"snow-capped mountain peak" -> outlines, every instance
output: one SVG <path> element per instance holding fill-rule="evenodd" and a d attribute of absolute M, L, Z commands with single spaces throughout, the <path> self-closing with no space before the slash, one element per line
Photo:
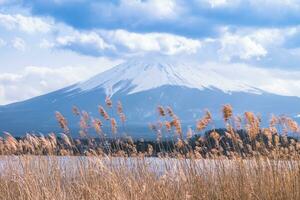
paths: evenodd
<path fill-rule="evenodd" d="M 240 91 L 254 93 L 260 93 L 260 91 L 242 82 L 225 77 L 215 69 L 194 64 L 188 64 L 166 59 L 154 58 L 141 58 L 137 59 L 133 59 L 126 62 L 97 75 L 86 81 L 80 83 L 75 86 L 78 89 L 85 91 L 101 88 L 105 90 L 107 94 L 112 95 L 119 91 L 125 91 L 129 94 L 131 94 L 156 88 L 166 85 L 176 86 L 180 86 L 202 90 L 206 88 L 216 88 L 224 92 L 229 93 L 233 91 Z"/>
<path fill-rule="evenodd" d="M 156 109 L 157 105 L 170 106 L 179 117 L 185 126 L 193 126 L 196 120 L 203 116 L 203 109 L 209 109 L 214 117 L 214 125 L 221 127 L 224 124 L 220 114 L 220 108 L 227 103 L 233 106 L 235 114 L 242 114 L 246 111 L 250 111 L 262 114 L 262 118 L 267 119 L 271 113 L 277 115 L 283 114 L 294 116 L 299 120 L 299 110 L 294 108 L 300 107 L 300 97 L 295 97 L 278 95 L 251 87 L 251 81 L 247 81 L 246 77 L 239 77 L 239 70 L 244 70 L 239 67 L 231 69 L 218 65 L 203 65 L 191 64 L 163 59 L 135 59 L 119 65 L 86 81 L 25 101 L 5 106 L 0 108 L 0 131 L 8 131 L 19 134 L 32 130 L 40 132 L 51 132 L 55 130 L 60 131 L 57 126 L 57 122 L 53 116 L 54 111 L 58 110 L 63 113 L 68 120 L 72 133 L 78 133 L 78 119 L 72 115 L 71 108 L 74 105 L 96 117 L 100 115 L 96 112 L 99 105 L 104 105 L 104 101 L 107 95 L 112 95 L 112 102 L 121 101 L 126 114 L 128 129 L 128 133 L 133 136 L 146 138 L 150 136 L 147 124 L 157 120 L 157 116 Z"/>

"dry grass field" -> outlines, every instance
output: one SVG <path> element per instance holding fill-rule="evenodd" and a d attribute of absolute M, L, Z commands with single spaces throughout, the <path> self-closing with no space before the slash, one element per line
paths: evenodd
<path fill-rule="evenodd" d="M 9 156 L 1 157 L 0 190 L 0 198 L 8 200 L 37 200 L 44 199 L 48 200 L 59 199 L 99 199 L 104 200 L 117 199 L 121 200 L 128 199 L 171 199 L 226 199 L 283 199 L 300 199 L 300 161 L 283 160 L 255 159 L 247 160 L 243 159 L 221 160 L 195 159 L 145 158 L 79 157 L 35 156 Z"/>
<path fill-rule="evenodd" d="M 268 200 L 279 199 L 300 199 L 300 141 L 295 137 L 287 136 L 291 133 L 296 136 L 299 132 L 298 124 L 291 118 L 284 116 L 272 116 L 269 127 L 261 127 L 261 119 L 253 113 L 246 111 L 243 117 L 234 116 L 232 107 L 228 105 L 223 105 L 222 112 L 225 125 L 224 129 L 206 129 L 213 124 L 213 118 L 209 111 L 195 124 L 195 130 L 189 128 L 185 134 L 179 118 L 170 108 L 158 107 L 158 121 L 149 125 L 156 135 L 156 141 L 134 141 L 130 137 L 120 138 L 118 134 L 118 128 L 126 126 L 126 116 L 123 112 L 122 105 L 119 101 L 115 110 L 120 119 L 113 119 L 108 113 L 112 113 L 113 102 L 108 98 L 106 100 L 107 112 L 104 107 L 99 107 L 100 118 L 92 118 L 89 114 L 74 107 L 73 112 L 79 119 L 81 138 L 72 138 L 68 126 L 68 122 L 61 113 L 57 112 L 55 116 L 64 133 L 58 135 L 53 133 L 46 136 L 29 134 L 21 138 L 15 138 L 8 132 L 0 141 L 0 198 L 9 200 L 18 199 L 23 200 L 52 199 L 104 199 L 150 199 L 264 199 Z M 102 128 L 105 123 L 110 126 L 112 137 L 108 139 Z M 92 129 L 99 134 L 99 138 L 92 138 L 88 133 Z M 169 141 L 163 140 L 165 133 L 173 138 Z"/>

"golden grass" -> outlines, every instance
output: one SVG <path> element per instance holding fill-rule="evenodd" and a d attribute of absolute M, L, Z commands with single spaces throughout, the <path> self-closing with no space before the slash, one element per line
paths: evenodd
<path fill-rule="evenodd" d="M 98 106 L 99 118 L 95 118 L 76 107 L 72 107 L 73 114 L 78 117 L 80 129 L 80 139 L 72 138 L 67 120 L 59 111 L 55 114 L 57 121 L 63 132 L 58 135 L 51 133 L 46 136 L 29 134 L 22 138 L 15 138 L 9 133 L 4 133 L 4 138 L 0 138 L 0 199 L 12 199 L 28 200 L 47 199 L 51 200 L 88 199 L 148 200 L 157 199 L 175 200 L 180 199 L 222 199 L 227 200 L 246 199 L 300 199 L 300 141 L 294 137 L 289 137 L 288 133 L 299 134 L 299 125 L 292 119 L 285 116 L 271 116 L 269 127 L 261 127 L 261 117 L 246 111 L 242 117 L 234 115 L 233 108 L 229 105 L 224 105 L 221 111 L 225 124 L 225 129 L 215 129 L 213 123 L 213 117 L 208 110 L 195 124 L 194 128 L 190 127 L 185 131 L 179 118 L 170 107 L 157 106 L 158 121 L 150 124 L 150 128 L 157 136 L 157 141 L 135 141 L 129 137 L 121 138 L 118 134 L 118 130 L 125 129 L 126 116 L 121 102 L 117 103 L 114 116 L 114 103 L 108 96 L 105 101 L 106 108 L 102 106 Z M 110 127 L 110 132 L 114 138 L 107 138 L 103 128 L 105 124 Z M 92 138 L 89 134 L 92 128 L 100 138 Z M 168 141 L 163 140 L 165 136 L 170 136 Z M 110 110 L 110 115 L 105 109 Z"/>
<path fill-rule="evenodd" d="M 19 157 L 1 157 L 0 190 L 0 198 L 8 200 L 34 200 L 43 199 L 47 200 L 62 199 L 96 199 L 107 200 L 112 199 L 129 200 L 133 199 L 137 200 L 168 199 L 178 200 L 185 199 L 222 199 L 226 200 L 243 199 L 264 199 L 268 200 L 285 199 L 300 199 L 300 161 L 287 161 L 256 159 L 248 160 L 237 159 L 231 160 L 193 160 L 161 158 L 157 160 L 153 160 L 145 158 L 134 158 L 66 157 L 43 157 L 21 156 Z"/>
<path fill-rule="evenodd" d="M 105 105 L 111 112 L 110 116 L 103 106 L 99 106 L 99 118 L 95 118 L 89 115 L 89 113 L 74 106 L 72 109 L 73 114 L 78 117 L 80 129 L 79 134 L 81 139 L 72 138 L 67 120 L 59 111 L 55 113 L 57 121 L 63 132 L 57 136 L 56 134 L 52 133 L 47 136 L 27 134 L 26 137 L 16 139 L 10 133 L 5 133 L 5 137 L 0 139 L 0 155 L 92 155 L 103 156 L 104 154 L 110 156 L 127 156 L 125 157 L 146 156 L 183 158 L 241 158 L 266 157 L 270 159 L 291 159 L 295 160 L 300 158 L 300 142 L 297 138 L 288 137 L 288 133 L 299 134 L 300 130 L 298 124 L 292 119 L 286 116 L 271 116 L 269 127 L 261 127 L 261 118 L 251 112 L 245 112 L 243 117 L 235 116 L 231 105 L 225 104 L 221 110 L 226 129 L 213 129 L 207 130 L 209 126 L 214 128 L 212 115 L 207 109 L 204 113 L 204 116 L 197 121 L 194 128 L 190 127 L 185 131 L 182 126 L 181 120 L 170 107 L 157 106 L 158 121 L 150 124 L 150 129 L 156 134 L 156 142 L 140 142 L 134 141 L 129 137 L 121 138 L 118 134 L 118 130 L 122 129 L 124 132 L 126 119 L 121 101 L 117 102 L 115 115 L 119 117 L 119 119 L 114 118 L 114 103 L 108 96 L 105 101 Z M 92 138 L 89 134 L 92 128 L 98 134 L 99 138 Z M 110 127 L 110 134 L 104 133 L 103 125 Z M 163 138 L 170 138 L 165 142 Z M 119 121 L 122 127 L 117 126 Z M 106 135 L 111 135 L 111 138 L 107 138 Z"/>

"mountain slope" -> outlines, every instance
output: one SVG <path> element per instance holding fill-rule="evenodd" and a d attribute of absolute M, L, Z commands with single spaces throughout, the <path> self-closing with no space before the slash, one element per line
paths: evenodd
<path fill-rule="evenodd" d="M 54 92 L 25 101 L 5 106 L 0 108 L 0 131 L 9 131 L 17 135 L 23 134 L 27 131 L 38 131 L 42 132 L 59 131 L 54 115 L 54 111 L 60 111 L 65 115 L 69 122 L 73 134 L 77 134 L 78 130 L 78 118 L 72 115 L 71 109 L 74 104 L 81 109 L 87 111 L 94 117 L 100 117 L 97 112 L 97 108 L 100 104 L 104 105 L 104 100 L 107 95 L 112 95 L 112 99 L 115 104 L 118 99 L 122 101 L 126 115 L 128 120 L 126 130 L 135 136 L 144 137 L 150 136 L 147 132 L 148 123 L 157 120 L 156 109 L 157 105 L 171 106 L 181 119 L 185 125 L 194 125 L 196 120 L 203 115 L 203 109 L 208 108 L 215 116 L 215 126 L 221 126 L 220 109 L 223 104 L 228 103 L 232 104 L 236 113 L 240 114 L 247 110 L 262 114 L 263 117 L 268 117 L 271 113 L 278 114 L 286 114 L 295 116 L 299 114 L 295 108 L 300 107 L 300 98 L 296 97 L 290 97 L 271 94 L 247 85 L 240 81 L 235 81 L 229 80 L 217 72 L 203 67 L 196 67 L 183 64 L 164 61 L 138 59 L 127 62 L 98 75 L 88 80 Z"/>

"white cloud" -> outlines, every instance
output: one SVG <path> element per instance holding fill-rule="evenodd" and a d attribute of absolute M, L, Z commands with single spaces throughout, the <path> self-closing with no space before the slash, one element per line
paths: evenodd
<path fill-rule="evenodd" d="M 144 34 L 134 33 L 123 30 L 118 30 L 114 31 L 110 31 L 103 35 L 106 39 L 110 41 L 116 46 L 125 47 L 128 51 L 133 53 L 146 52 L 158 52 L 162 54 L 170 55 L 174 55 L 180 53 L 185 53 L 189 54 L 196 53 L 197 49 L 201 47 L 200 41 L 179 36 L 169 34 L 159 33 L 150 33 Z"/>
<path fill-rule="evenodd" d="M 80 31 L 66 25 L 60 23 L 55 25 L 55 34 L 48 35 L 42 39 L 39 45 L 42 48 L 62 48 L 74 51 L 80 54 L 95 56 L 113 56 L 126 57 L 135 56 L 140 54 L 155 53 L 166 55 L 191 54 L 197 54 L 201 49 L 201 54 L 205 54 L 209 51 L 215 55 L 214 60 L 218 59 L 230 61 L 235 58 L 246 60 L 254 59 L 259 60 L 267 56 L 270 51 L 282 48 L 286 40 L 290 37 L 299 33 L 300 27 L 274 28 L 242 28 L 236 29 L 233 27 L 220 27 L 220 33 L 219 37 L 211 38 L 193 39 L 186 37 L 164 33 L 141 33 L 131 32 L 122 29 L 112 30 L 95 29 L 90 31 Z"/>
<path fill-rule="evenodd" d="M 298 0 L 249 0 L 250 5 L 257 8 L 259 11 L 259 8 L 268 8 L 266 7 L 275 8 L 273 7 L 278 8 L 284 9 L 283 8 L 287 9 L 288 8 L 292 10 L 296 10 L 300 8 L 300 5 Z"/>
<path fill-rule="evenodd" d="M 295 27 L 279 28 L 240 28 L 239 31 L 235 32 L 234 34 L 239 36 L 242 37 L 248 37 L 252 40 L 260 44 L 265 47 L 279 47 L 284 44 L 284 43 L 288 37 L 292 36 L 300 32 L 300 27 L 298 26 L 293 26 Z M 225 33 L 229 34 L 227 33 L 225 29 Z"/>
<path fill-rule="evenodd" d="M 16 49 L 20 51 L 25 51 L 26 47 L 26 42 L 21 38 L 17 37 L 13 39 L 12 42 L 12 46 Z"/>
<path fill-rule="evenodd" d="M 232 7 L 239 8 L 239 6 L 242 6 L 247 5 L 249 9 L 249 12 L 253 12 L 252 8 L 258 14 L 264 15 L 268 14 L 269 15 L 271 13 L 266 13 L 264 12 L 265 8 L 268 8 L 273 10 L 271 11 L 276 11 L 276 14 L 281 11 L 285 10 L 283 9 L 288 9 L 291 11 L 295 11 L 299 9 L 300 8 L 299 1 L 297 0 L 196 0 L 200 5 L 203 3 L 207 3 L 212 7 L 210 8 L 225 7 L 223 6 L 234 8 Z M 281 12 L 281 14 L 285 13 Z M 273 16 L 276 17 L 278 16 Z"/>
<path fill-rule="evenodd" d="M 93 67 L 74 67 L 70 66 L 57 68 L 29 66 L 18 72 L 14 73 L 0 73 L 0 105 L 27 99 L 32 97 L 50 92 L 75 83 L 94 75 L 99 71 L 103 70 L 103 66 Z"/>
<path fill-rule="evenodd" d="M 115 50 L 113 46 L 105 42 L 101 36 L 94 32 L 85 32 L 87 33 L 82 32 L 74 31 L 71 35 L 61 36 L 56 39 L 56 42 L 54 46 L 61 48 L 66 48 L 85 54 L 97 55 L 102 54 L 102 52 Z"/>
<path fill-rule="evenodd" d="M 55 45 L 55 43 L 53 42 L 48 41 L 47 39 L 43 39 L 40 43 L 39 46 L 40 48 L 49 49 L 54 47 Z"/>
<path fill-rule="evenodd" d="M 256 42 L 259 43 L 264 46 L 270 46 L 281 45 L 284 41 L 285 36 L 291 32 L 291 30 L 289 29 L 279 29 L 272 28 L 268 29 L 257 29 L 253 30 L 253 29 L 249 31 L 248 36 L 250 38 Z"/>
<path fill-rule="evenodd" d="M 0 13 L 0 26 L 2 26 L 9 30 L 17 29 L 24 32 L 31 33 L 40 32 L 45 33 L 50 31 L 52 26 L 51 23 L 45 22 L 47 21 L 37 17 L 30 17 L 18 14 L 12 15 L 8 14 L 4 14 Z"/>
<path fill-rule="evenodd" d="M 247 36 L 241 36 L 237 34 L 230 34 L 226 33 L 223 37 L 219 39 L 221 46 L 221 47 L 218 51 L 218 52 L 221 56 L 221 58 L 229 62 L 232 58 L 237 57 L 241 59 L 247 60 L 253 58 L 254 58 L 258 59 L 267 55 L 267 50 L 258 42 L 252 39 L 251 37 Z"/>
<path fill-rule="evenodd" d="M 0 47 L 2 47 L 6 45 L 6 42 L 2 39 L 0 37 Z"/>
<path fill-rule="evenodd" d="M 225 6 L 229 4 L 235 2 L 233 3 L 237 3 L 237 0 L 206 0 L 210 5 L 212 8 L 223 6 Z"/>
<path fill-rule="evenodd" d="M 262 90 L 279 95 L 296 96 L 300 97 L 300 79 L 299 81 L 300 74 L 300 70 L 289 71 L 283 69 L 261 68 L 250 65 L 237 63 L 236 64 L 224 63 L 214 63 L 213 62 L 202 64 L 207 67 L 212 69 L 223 77 L 227 78 L 228 82 L 232 82 L 237 81 L 246 85 L 261 89 Z"/>
<path fill-rule="evenodd" d="M 140 17 L 144 16 L 148 16 L 152 18 L 161 19 L 172 18 L 176 17 L 179 12 L 180 8 L 176 3 L 176 0 L 150 0 L 146 1 L 140 0 L 121 0 L 121 2 L 119 8 L 122 11 L 119 13 L 123 13 L 126 15 L 131 15 L 135 13 L 140 13 L 144 14 Z"/>
<path fill-rule="evenodd" d="M 69 34 L 57 37 L 55 41 L 43 40 L 40 46 L 50 48 L 52 47 L 69 49 L 79 53 L 95 56 L 110 55 L 127 56 L 131 56 L 148 53 L 155 53 L 167 55 L 186 54 L 194 54 L 201 46 L 201 41 L 194 39 L 190 39 L 180 36 L 162 33 L 149 33 L 143 34 L 125 31 L 126 30 L 114 30 L 110 31 L 102 30 L 96 30 L 94 31 L 84 32 L 74 31 L 69 33 Z"/>
<path fill-rule="evenodd" d="M 193 39 L 181 36 L 165 33 L 140 33 L 130 32 L 122 29 L 114 30 L 77 31 L 69 27 L 65 27 L 58 30 L 59 36 L 54 40 L 44 39 L 39 46 L 43 48 L 51 48 L 55 47 L 69 49 L 76 52 L 87 55 L 98 56 L 106 55 L 111 56 L 129 57 L 149 53 L 156 53 L 166 55 L 191 54 L 197 54 L 201 48 L 201 53 L 206 53 L 205 48 L 217 54 L 214 59 L 220 58 L 223 60 L 230 61 L 235 58 L 246 60 L 256 59 L 259 60 L 266 56 L 270 48 L 281 48 L 287 37 L 299 32 L 299 28 L 294 27 L 281 29 L 275 28 L 262 28 L 258 29 L 246 28 L 242 28 L 237 31 L 231 31 L 232 28 L 224 27 L 221 31 L 221 36 L 215 38 Z M 68 32 L 63 30 L 68 28 Z"/>
<path fill-rule="evenodd" d="M 265 57 L 271 51 L 280 51 L 281 49 L 285 49 L 286 42 L 288 42 L 297 45 L 297 41 L 293 41 L 300 32 L 300 27 L 296 27 L 278 28 L 259 28 L 255 29 L 251 28 L 241 28 L 237 31 L 233 31 L 227 27 L 223 28 L 222 32 L 221 37 L 208 40 L 205 45 L 214 44 L 215 46 L 219 46 L 216 50 L 221 58 L 226 61 L 230 61 L 234 58 L 238 58 L 247 61 L 245 60 L 255 59 L 259 60 Z M 286 49 L 286 52 L 292 53 L 290 49 Z"/>

